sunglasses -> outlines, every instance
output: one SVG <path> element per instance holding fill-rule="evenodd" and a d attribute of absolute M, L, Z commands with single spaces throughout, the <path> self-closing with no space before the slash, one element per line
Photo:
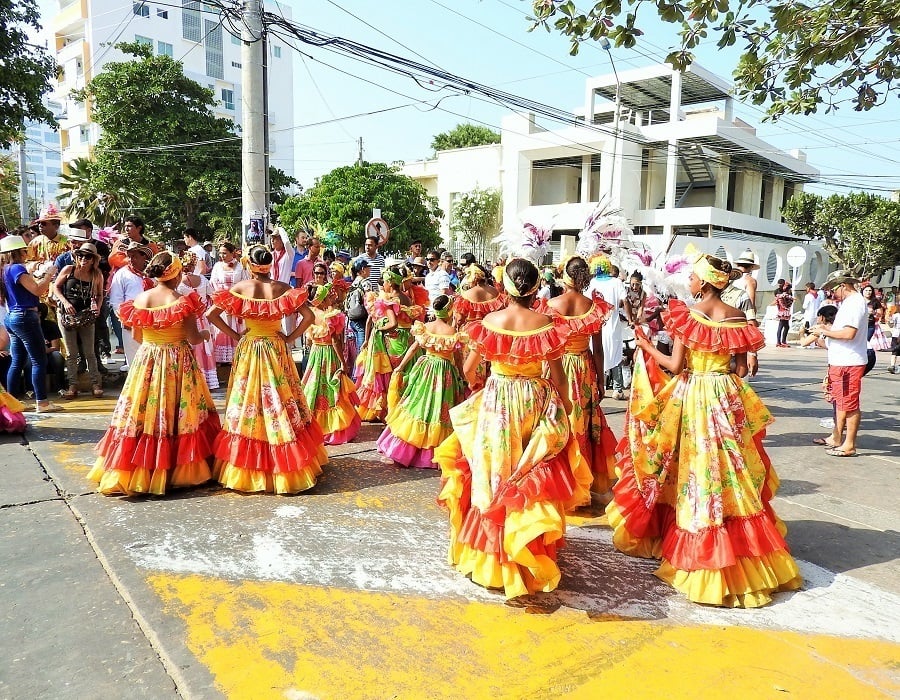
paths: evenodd
<path fill-rule="evenodd" d="M 76 253 L 72 255 L 76 259 L 82 260 L 86 259 L 90 259 L 94 257 L 89 254 L 85 253 Z"/>
<path fill-rule="evenodd" d="M 429 262 L 436 262 L 439 260 L 436 258 L 427 258 L 426 261 Z"/>
<path fill-rule="evenodd" d="M 322 270 L 318 270 L 313 272 L 313 274 L 316 276 L 324 276 L 327 274 L 326 271 Z"/>

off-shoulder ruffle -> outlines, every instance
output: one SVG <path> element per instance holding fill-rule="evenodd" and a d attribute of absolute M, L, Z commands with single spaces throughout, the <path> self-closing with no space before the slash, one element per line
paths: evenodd
<path fill-rule="evenodd" d="M 308 295 L 307 289 L 291 289 L 291 290 L 272 300 L 254 299 L 235 294 L 230 290 L 219 290 L 211 295 L 212 303 L 229 315 L 247 319 L 279 319 L 294 313 L 306 302 Z"/>
<path fill-rule="evenodd" d="M 765 346 L 765 340 L 761 332 L 755 326 L 740 322 L 724 322 L 704 321 L 694 316 L 683 302 L 676 300 L 670 300 L 668 310 L 662 314 L 666 329 L 670 335 L 679 339 L 690 349 L 717 353 L 726 352 L 733 354 L 755 351 Z"/>
<path fill-rule="evenodd" d="M 467 339 L 464 333 L 454 333 L 449 335 L 439 334 L 435 334 L 428 331 L 424 323 L 420 321 L 416 321 L 411 328 L 411 334 L 419 345 L 424 348 L 440 353 L 453 351 L 462 347 L 467 344 Z"/>
<path fill-rule="evenodd" d="M 580 315 L 572 316 L 562 316 L 568 324 L 570 331 L 572 335 L 589 336 L 600 332 L 604 324 L 608 319 L 613 309 L 612 305 L 598 295 L 592 297 L 593 306 L 586 312 Z M 556 313 L 552 308 L 548 306 L 551 313 Z"/>
<path fill-rule="evenodd" d="M 499 295 L 493 299 L 484 301 L 472 301 L 461 296 L 457 296 L 454 301 L 453 308 L 453 312 L 465 322 L 469 322 L 483 319 L 487 314 L 501 310 L 506 307 L 507 302 L 503 295 Z"/>
<path fill-rule="evenodd" d="M 560 315 L 550 317 L 548 325 L 538 330 L 513 334 L 485 326 L 482 321 L 475 321 L 468 324 L 464 330 L 480 354 L 491 360 L 498 360 L 511 365 L 531 363 L 538 361 L 557 359 L 564 354 L 566 341 L 570 333 L 567 322 Z"/>
<path fill-rule="evenodd" d="M 201 315 L 207 307 L 195 291 L 181 297 L 174 302 L 165 306 L 148 308 L 136 307 L 132 301 L 126 301 L 119 308 L 118 314 L 124 326 L 129 327 L 160 329 L 172 327 L 180 323 L 189 315 Z"/>
<path fill-rule="evenodd" d="M 430 305 L 430 301 L 428 292 L 422 285 L 413 285 L 407 290 L 408 294 L 415 305 L 426 308 Z"/>

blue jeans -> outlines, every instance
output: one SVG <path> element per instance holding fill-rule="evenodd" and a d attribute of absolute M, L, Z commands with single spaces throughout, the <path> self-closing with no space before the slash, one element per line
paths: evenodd
<path fill-rule="evenodd" d="M 353 321 L 348 321 L 348 325 L 355 338 L 356 342 L 357 354 L 365 339 L 365 322 L 361 323 Z M 351 373 L 355 373 L 355 367 L 350 367 Z"/>
<path fill-rule="evenodd" d="M 7 387 L 10 394 L 17 395 L 21 390 L 21 373 L 28 360 L 31 364 L 31 379 L 36 401 L 46 401 L 46 382 L 47 360 L 46 343 L 41 329 L 39 313 L 35 310 L 12 309 L 5 319 L 5 326 L 10 336 L 11 363 L 7 375 Z"/>

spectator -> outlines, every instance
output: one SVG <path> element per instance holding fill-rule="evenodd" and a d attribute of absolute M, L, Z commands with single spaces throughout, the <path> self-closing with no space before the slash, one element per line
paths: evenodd
<path fill-rule="evenodd" d="M 429 270 L 424 279 L 424 285 L 429 297 L 429 303 L 431 303 L 439 296 L 452 294 L 451 282 L 450 277 L 441 262 L 440 255 L 433 250 L 428 252 L 425 259 Z"/>
<path fill-rule="evenodd" d="M 625 289 L 622 281 L 618 279 L 619 268 L 611 264 L 607 256 L 600 254 L 592 257 L 589 261 L 590 268 L 594 276 L 585 295 L 590 297 L 597 293 L 614 308 L 602 329 L 603 349 L 607 379 L 612 385 L 614 400 L 626 400 L 623 372 L 624 353 L 622 313 L 624 306 Z"/>
<path fill-rule="evenodd" d="M 321 241 L 316 237 L 308 238 L 308 248 L 307 255 L 297 263 L 294 269 L 295 287 L 302 289 L 309 285 L 314 280 L 314 265 L 323 263 L 323 258 L 320 257 L 321 249 Z"/>
<path fill-rule="evenodd" d="M 422 242 L 419 240 L 415 240 L 410 244 L 406 259 L 407 264 L 412 264 L 416 259 L 422 256 Z"/>
<path fill-rule="evenodd" d="M 149 288 L 154 284 L 144 274 L 144 270 L 152 254 L 151 249 L 138 241 L 132 240 L 125 250 L 127 264 L 118 268 L 113 274 L 109 287 L 109 302 L 112 313 L 120 320 L 119 307 L 126 301 L 131 301 L 144 290 Z M 124 327 L 122 342 L 125 361 L 119 370 L 127 372 L 129 367 L 129 362 L 133 360 L 139 348 L 139 343 L 133 339 L 130 328 Z"/>
<path fill-rule="evenodd" d="M 352 342 L 348 343 L 347 354 L 347 366 L 355 368 L 356 355 L 364 342 L 368 312 L 365 306 L 366 295 L 375 289 L 369 281 L 370 269 L 368 262 L 362 258 L 358 258 L 350 265 L 354 277 L 347 295 L 345 303 L 345 309 L 347 316 L 349 334 L 352 338 Z"/>
<path fill-rule="evenodd" d="M 210 279 L 210 296 L 219 291 L 228 290 L 238 282 L 248 278 L 246 271 L 236 256 L 237 248 L 231 242 L 225 241 L 219 244 L 219 260 L 213 267 Z M 213 330 L 214 353 L 216 362 L 224 364 L 231 364 L 237 342 L 227 334 L 223 332 L 216 326 Z M 243 331 L 243 322 L 239 319 L 223 313 L 221 317 L 225 323 L 231 326 L 233 330 L 239 334 Z"/>
<path fill-rule="evenodd" d="M 385 267 L 385 257 L 378 252 L 379 242 L 377 236 L 368 236 L 364 243 L 365 253 L 359 257 L 368 263 L 370 269 L 369 280 L 370 284 L 376 285 L 380 289 L 383 274 Z"/>
<path fill-rule="evenodd" d="M 50 203 L 41 214 L 39 218 L 32 222 L 32 225 L 37 225 L 40 233 L 32 239 L 28 245 L 30 260 L 53 261 L 68 248 L 68 238 L 60 233 L 61 215 L 57 207 Z"/>
<path fill-rule="evenodd" d="M 207 275 L 211 272 L 211 264 L 203 247 L 200 243 L 195 229 L 189 227 L 184 230 L 183 239 L 187 251 L 194 254 L 196 261 L 194 271 L 196 274 Z"/>
<path fill-rule="evenodd" d="M 460 282 L 455 266 L 454 256 L 448 252 L 442 252 L 440 258 L 440 264 L 442 269 L 448 274 L 452 288 L 455 292 L 458 289 Z"/>
<path fill-rule="evenodd" d="M 794 301 L 793 294 L 790 283 L 783 279 L 779 279 L 776 285 L 775 297 L 769 306 L 776 306 L 776 312 L 778 323 L 776 338 L 777 342 L 776 347 L 783 348 L 789 347 L 787 340 Z"/>
<path fill-rule="evenodd" d="M 749 303 L 749 308 L 745 310 L 748 322 L 758 327 L 756 296 L 757 286 L 757 282 L 752 273 L 760 269 L 760 265 L 756 263 L 753 252 L 748 247 L 734 262 L 734 267 L 738 269 L 741 273 L 733 283 L 735 287 L 746 292 Z"/>
<path fill-rule="evenodd" d="M 802 305 L 804 322 L 803 327 L 803 331 L 808 330 L 811 326 L 815 324 L 821 302 L 819 294 L 813 282 L 806 283 L 806 293 Z"/>
<path fill-rule="evenodd" d="M 900 305 L 895 303 L 890 308 L 889 324 L 891 335 L 891 358 L 888 372 L 894 374 L 900 373 L 900 368 L 897 363 L 900 356 Z"/>
<path fill-rule="evenodd" d="M 131 263 L 127 251 L 133 243 L 138 243 L 149 250 L 151 256 L 160 251 L 157 244 L 151 241 L 146 237 L 144 220 L 140 216 L 132 215 L 125 218 L 124 229 L 125 235 L 119 237 L 113 245 L 109 258 L 110 267 L 115 270 Z"/>
<path fill-rule="evenodd" d="M 867 361 L 867 340 L 865 331 L 868 313 L 864 297 L 856 290 L 860 280 L 850 276 L 846 271 L 839 270 L 830 274 L 822 289 L 834 289 L 834 295 L 840 306 L 831 327 L 818 324 L 809 329 L 827 340 L 829 372 L 829 380 L 836 405 L 836 421 L 830 440 L 826 438 L 825 443 L 829 448 L 828 455 L 838 457 L 851 457 L 857 454 L 856 443 L 861 417 L 860 403 L 861 381 Z"/>

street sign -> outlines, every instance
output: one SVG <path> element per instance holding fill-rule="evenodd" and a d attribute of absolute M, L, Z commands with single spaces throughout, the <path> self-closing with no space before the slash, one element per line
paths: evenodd
<path fill-rule="evenodd" d="M 791 267 L 796 268 L 803 265 L 807 258 L 806 250 L 800 246 L 793 246 L 788 251 L 785 258 Z"/>

